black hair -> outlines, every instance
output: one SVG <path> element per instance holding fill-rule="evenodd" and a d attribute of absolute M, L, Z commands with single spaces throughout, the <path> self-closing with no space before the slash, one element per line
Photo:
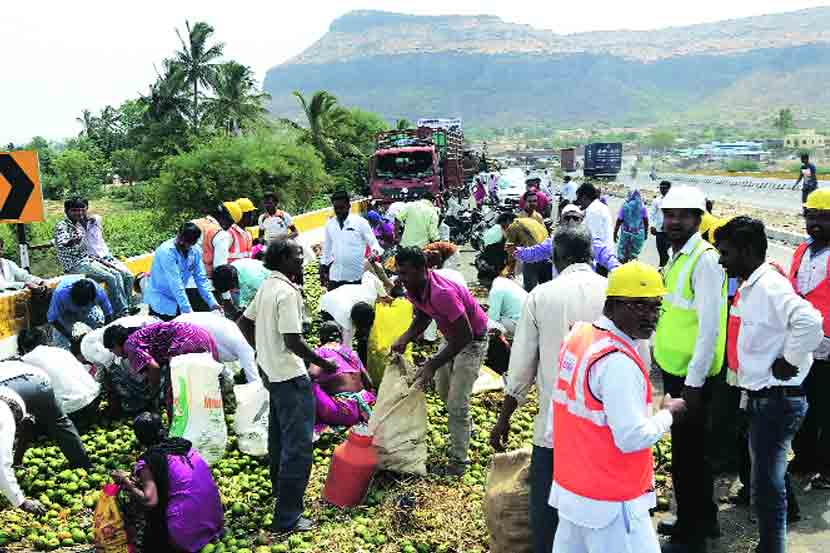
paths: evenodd
<path fill-rule="evenodd" d="M 296 243 L 291 240 L 280 239 L 270 243 L 265 253 L 264 264 L 265 268 L 272 271 L 278 270 L 282 260 L 290 255 L 292 251 L 292 249 L 297 247 Z"/>
<path fill-rule="evenodd" d="M 399 267 L 404 264 L 408 264 L 417 269 L 424 269 L 427 265 L 427 261 L 424 253 L 419 247 L 405 247 L 407 248 L 402 248 L 396 253 L 395 258 L 396 265 Z"/>
<path fill-rule="evenodd" d="M 189 221 L 184 223 L 179 227 L 178 231 L 178 235 L 189 243 L 195 244 L 201 236 L 201 231 L 195 223 Z"/>
<path fill-rule="evenodd" d="M 567 182 L 571 181 L 572 179 L 570 175 L 565 175 L 564 177 L 564 181 Z"/>
<path fill-rule="evenodd" d="M 594 200 L 598 199 L 600 195 L 599 191 L 593 183 L 589 182 L 584 182 L 577 190 L 577 196 L 584 196 L 590 199 Z"/>
<path fill-rule="evenodd" d="M 352 308 L 350 315 L 350 317 L 355 326 L 359 328 L 371 328 L 374 323 L 375 317 L 375 311 L 373 306 L 365 302 L 357 302 Z"/>
<path fill-rule="evenodd" d="M 254 254 L 253 259 L 261 261 L 263 261 L 265 257 L 266 249 L 267 248 L 261 248 L 256 252 L 258 253 Z"/>
<path fill-rule="evenodd" d="M 103 344 L 106 349 L 111 350 L 116 346 L 122 347 L 131 334 L 140 329 L 136 327 L 125 327 L 121 325 L 114 324 L 106 328 L 103 335 Z"/>
<path fill-rule="evenodd" d="M 218 219 L 224 219 L 232 224 L 235 222 L 227 207 L 222 203 L 215 207 L 214 217 Z"/>
<path fill-rule="evenodd" d="M 496 224 L 500 225 L 510 224 L 514 221 L 516 217 L 514 213 L 510 212 L 505 212 L 498 215 L 496 220 Z"/>
<path fill-rule="evenodd" d="M 430 201 L 434 201 L 435 197 L 433 193 L 430 191 L 425 191 L 422 196 L 422 198 Z"/>
<path fill-rule="evenodd" d="M 64 209 L 67 213 L 70 209 L 77 208 L 88 208 L 89 203 L 87 199 L 80 197 L 76 196 L 69 199 L 65 200 L 64 205 Z"/>
<path fill-rule="evenodd" d="M 522 195 L 526 202 L 529 196 L 538 196 L 538 194 L 537 190 L 533 189 L 532 190 L 528 190 Z"/>
<path fill-rule="evenodd" d="M 48 340 L 46 333 L 41 329 L 36 327 L 31 329 L 24 329 L 19 332 L 17 341 L 18 345 L 18 351 L 19 355 L 24 355 L 35 349 L 38 346 L 47 344 Z"/>
<path fill-rule="evenodd" d="M 212 280 L 214 287 L 218 293 L 223 293 L 233 289 L 235 284 L 238 286 L 238 271 L 232 264 L 225 264 L 213 269 Z"/>
<path fill-rule="evenodd" d="M 669 188 L 671 188 L 672 184 L 671 182 L 667 180 L 664 180 L 660 182 L 659 186 L 662 187 L 665 185 L 666 186 Z"/>
<path fill-rule="evenodd" d="M 339 326 L 333 321 L 325 321 L 320 326 L 318 333 L 320 343 L 323 344 L 330 342 L 340 342 L 342 339 L 342 332 Z"/>
<path fill-rule="evenodd" d="M 275 190 L 272 190 L 267 192 L 263 195 L 263 199 L 269 198 L 273 200 L 275 203 L 279 203 L 281 200 L 281 196 L 279 192 Z"/>
<path fill-rule="evenodd" d="M 742 250 L 751 250 L 763 261 L 766 257 L 768 242 L 763 221 L 746 216 L 739 216 L 730 220 L 722 226 L 716 229 L 714 234 L 715 242 L 727 241 L 734 246 Z"/>
<path fill-rule="evenodd" d="M 333 204 L 335 201 L 344 200 L 349 203 L 350 197 L 349 192 L 343 189 L 339 189 L 332 194 L 331 193 L 330 200 Z"/>
<path fill-rule="evenodd" d="M 157 444 L 164 440 L 167 436 L 167 432 L 163 425 L 162 420 L 159 414 L 147 412 L 143 412 L 133 419 L 133 429 L 138 443 L 145 446 L 152 446 Z"/>
<path fill-rule="evenodd" d="M 70 290 L 70 298 L 75 305 L 83 307 L 91 304 L 95 301 L 96 293 L 96 286 L 93 281 L 87 278 L 82 278 L 73 283 Z"/>
<path fill-rule="evenodd" d="M 805 152 L 803 152 L 802 154 L 801 152 L 800 158 L 802 161 L 807 160 L 809 160 L 809 153 Z"/>

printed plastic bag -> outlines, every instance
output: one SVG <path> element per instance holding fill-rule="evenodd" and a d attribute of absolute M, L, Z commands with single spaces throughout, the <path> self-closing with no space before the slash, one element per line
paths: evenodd
<path fill-rule="evenodd" d="M 117 503 L 117 496 L 119 488 L 115 483 L 104 485 L 94 513 L 94 539 L 96 553 L 134 553 L 134 546 L 130 544 L 123 517 Z"/>
<path fill-rule="evenodd" d="M 258 457 L 265 456 L 268 452 L 269 395 L 261 381 L 234 386 L 234 392 L 237 402 L 237 408 L 234 419 L 234 430 L 237 436 L 239 449 L 244 453 Z"/>
<path fill-rule="evenodd" d="M 486 366 L 482 366 L 479 371 L 479 375 L 473 386 L 472 394 L 474 395 L 486 392 L 501 390 L 504 388 L 504 380 L 502 376 Z"/>
<path fill-rule="evenodd" d="M 369 421 L 369 433 L 373 435 L 373 445 L 377 448 L 378 458 L 378 468 L 396 472 L 426 475 L 427 445 L 426 441 L 427 415 L 425 395 L 423 391 L 410 388 L 416 374 L 413 365 L 398 354 L 394 354 L 391 358 L 378 392 L 372 416 Z"/>
<path fill-rule="evenodd" d="M 529 498 L 529 470 L 532 451 L 529 448 L 495 455 L 491 461 L 486 484 L 484 502 L 485 517 L 490 537 L 491 553 L 531 553 L 531 535 L 528 518 Z"/>
<path fill-rule="evenodd" d="M 411 303 L 404 298 L 397 298 L 389 305 L 378 302 L 375 308 L 375 321 L 369 336 L 367 350 L 367 370 L 375 384 L 381 382 L 388 359 L 392 344 L 407 330 L 413 319 L 414 309 Z M 408 361 L 412 363 L 412 346 L 409 345 L 404 355 Z"/>
<path fill-rule="evenodd" d="M 214 360 L 209 353 L 195 353 L 177 356 L 171 359 L 170 367 L 174 412 L 170 433 L 171 437 L 182 437 L 190 441 L 209 465 L 223 458 L 227 442 L 227 429 L 225 421 L 222 397 L 219 384 L 219 375 L 223 369 L 223 365 Z"/>

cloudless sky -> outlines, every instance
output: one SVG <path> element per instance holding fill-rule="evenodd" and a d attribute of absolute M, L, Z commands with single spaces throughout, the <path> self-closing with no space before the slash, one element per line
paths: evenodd
<path fill-rule="evenodd" d="M 85 108 L 97 112 L 107 104 L 116 105 L 145 91 L 155 78 L 154 66 L 178 47 L 175 28 L 184 28 L 184 19 L 207 21 L 216 28 L 216 38 L 226 44 L 225 55 L 253 68 L 261 81 L 268 69 L 295 56 L 324 35 L 333 19 L 355 9 L 375 9 L 424 15 L 461 14 L 492 14 L 510 22 L 526 24 L 563 34 L 596 30 L 625 29 L 651 29 L 795 10 L 823 5 L 827 2 L 795 0 L 697 0 L 693 2 L 666 2 L 662 0 L 593 0 L 589 3 L 528 0 L 459 0 L 450 4 L 435 0 L 364 0 L 280 1 L 150 0 L 135 2 L 93 0 L 28 2 L 5 0 L 0 11 L 0 61 L 0 147 L 11 141 L 21 143 L 38 134 L 54 140 L 76 135 L 81 127 L 75 120 Z"/>

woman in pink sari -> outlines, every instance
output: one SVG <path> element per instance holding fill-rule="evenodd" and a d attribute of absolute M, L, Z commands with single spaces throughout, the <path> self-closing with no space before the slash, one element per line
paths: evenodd
<path fill-rule="evenodd" d="M 309 366 L 309 375 L 312 380 L 312 391 L 315 399 L 316 411 L 315 436 L 323 432 L 328 426 L 337 427 L 349 427 L 369 420 L 376 397 L 370 390 L 373 386 L 370 377 L 356 353 L 347 346 L 341 345 L 342 337 L 340 328 L 334 322 L 324 322 L 320 329 L 320 347 L 315 350 L 319 356 L 334 363 L 337 368 L 335 372 L 326 372 L 314 365 Z"/>
<path fill-rule="evenodd" d="M 481 177 L 476 177 L 473 192 L 474 200 L 475 200 L 477 209 L 481 208 L 487 194 L 484 184 Z"/>

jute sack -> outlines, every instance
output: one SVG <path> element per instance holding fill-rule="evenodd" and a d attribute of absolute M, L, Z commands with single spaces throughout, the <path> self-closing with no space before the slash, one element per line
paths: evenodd
<path fill-rule="evenodd" d="M 484 500 L 484 508 L 487 525 L 490 536 L 490 553 L 532 553 L 531 534 L 529 523 L 529 474 L 531 455 L 531 448 L 497 454 L 493 457 L 489 469 Z"/>

